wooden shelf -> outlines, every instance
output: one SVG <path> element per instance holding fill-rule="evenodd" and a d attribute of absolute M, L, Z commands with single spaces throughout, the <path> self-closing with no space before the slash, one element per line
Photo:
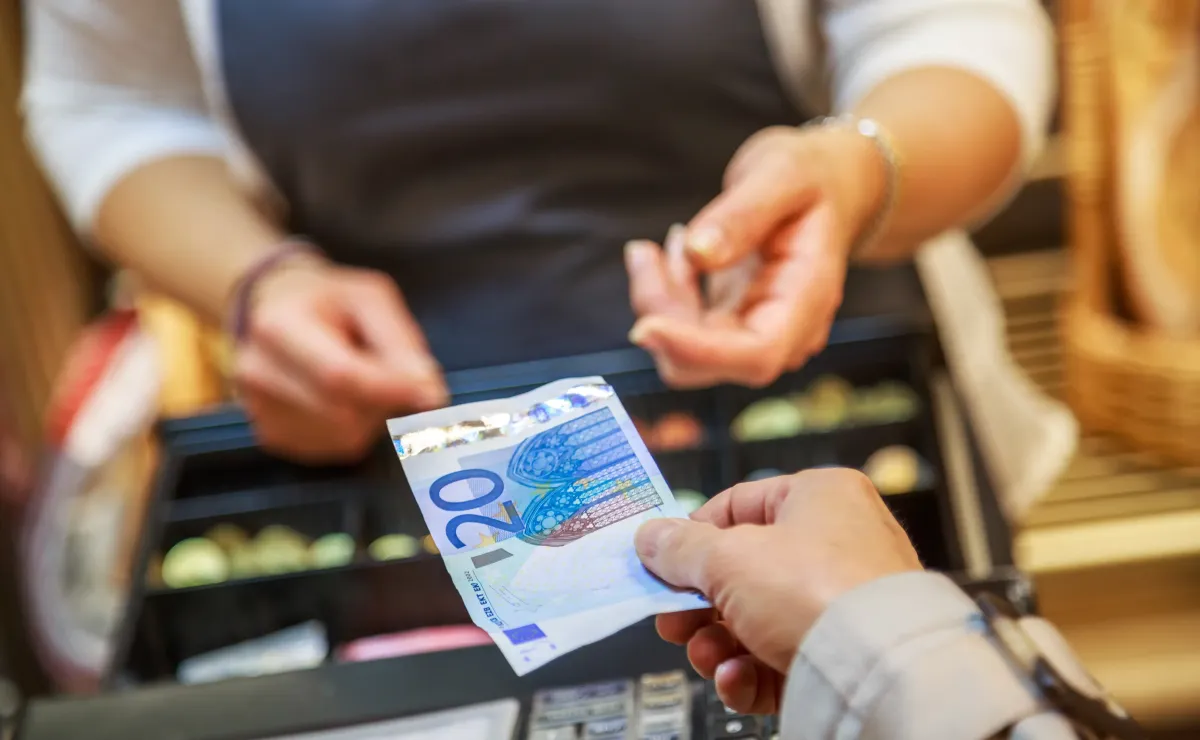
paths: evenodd
<path fill-rule="evenodd" d="M 1093 674 L 1138 718 L 1151 725 L 1168 724 L 1200 718 L 1200 467 L 1163 466 L 1147 455 L 1100 436 L 1084 435 L 1074 459 L 1056 485 L 1023 521 L 1014 546 L 1019 567 L 1035 577 L 1042 613 L 1060 628 Z M 1009 348 L 1018 362 L 1045 393 L 1058 397 L 1063 383 L 1056 312 L 1058 297 L 1069 282 L 1066 254 L 1061 251 L 1049 251 L 990 259 L 993 278 L 1006 309 Z"/>
<path fill-rule="evenodd" d="M 1100 566 L 1088 569 L 1041 574 L 1037 579 L 1041 609 L 1062 630 L 1094 676 L 1141 721 L 1160 726 L 1195 720 L 1200 696 L 1200 556 L 1134 564 Z"/>

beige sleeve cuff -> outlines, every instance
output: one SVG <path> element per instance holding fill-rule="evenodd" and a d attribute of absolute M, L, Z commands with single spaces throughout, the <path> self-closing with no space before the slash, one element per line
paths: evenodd
<path fill-rule="evenodd" d="M 951 580 L 940 574 L 917 572 L 888 577 L 860 587 L 840 598 L 822 615 L 805 639 L 789 674 L 782 714 L 782 737 L 789 739 L 887 740 L 961 740 L 988 738 L 1026 718 L 1046 711 L 1031 685 L 1014 671 L 986 634 L 986 626 L 974 603 Z"/>

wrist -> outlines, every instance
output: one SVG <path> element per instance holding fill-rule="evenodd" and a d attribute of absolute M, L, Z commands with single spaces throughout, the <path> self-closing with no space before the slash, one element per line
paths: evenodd
<path fill-rule="evenodd" d="M 261 298 L 272 286 L 296 271 L 309 271 L 327 268 L 330 264 L 316 246 L 300 238 L 290 238 L 280 242 L 246 267 L 236 282 L 226 302 L 224 325 L 235 340 L 241 340 L 246 333 L 250 314 Z"/>
<path fill-rule="evenodd" d="M 892 210 L 897 200 L 899 181 L 899 161 L 888 135 L 876 121 L 851 115 L 822 119 L 819 124 L 831 141 L 830 149 L 838 153 L 832 168 L 838 194 L 848 221 L 847 236 L 849 257 L 860 254 L 871 246 L 887 228 Z"/>
<path fill-rule="evenodd" d="M 890 166 L 877 144 L 853 130 L 847 129 L 842 132 L 846 140 L 846 148 L 851 165 L 846 169 L 853 174 L 853 181 L 850 186 L 853 192 L 852 201 L 858 218 L 856 222 L 862 226 L 859 231 L 864 231 L 885 208 Z"/>

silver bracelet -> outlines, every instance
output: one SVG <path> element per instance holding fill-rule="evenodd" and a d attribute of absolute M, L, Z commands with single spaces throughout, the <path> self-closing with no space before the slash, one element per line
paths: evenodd
<path fill-rule="evenodd" d="M 896 151 L 886 130 L 875 120 L 850 114 L 835 115 L 811 120 L 806 126 L 836 127 L 852 131 L 868 139 L 873 143 L 886 164 L 886 177 L 882 202 L 871 220 L 858 236 L 850 251 L 852 257 L 861 256 L 880 236 L 898 200 L 900 175 L 900 162 Z"/>

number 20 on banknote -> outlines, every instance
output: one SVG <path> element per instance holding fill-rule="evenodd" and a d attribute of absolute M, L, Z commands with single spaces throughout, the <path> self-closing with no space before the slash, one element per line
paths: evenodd
<path fill-rule="evenodd" d="M 503 477 L 489 470 L 481 469 L 469 469 L 449 473 L 438 478 L 429 486 L 429 500 L 440 509 L 453 515 L 445 524 L 446 540 L 460 550 L 467 547 L 457 531 L 465 524 L 478 524 L 503 532 L 518 534 L 524 531 L 525 524 L 513 501 L 507 500 L 499 503 L 508 521 L 475 513 L 467 513 L 495 503 L 503 495 L 505 487 Z M 467 500 L 449 500 L 442 495 L 445 489 L 455 483 L 474 481 L 486 481 L 491 487 L 487 492 Z"/>

